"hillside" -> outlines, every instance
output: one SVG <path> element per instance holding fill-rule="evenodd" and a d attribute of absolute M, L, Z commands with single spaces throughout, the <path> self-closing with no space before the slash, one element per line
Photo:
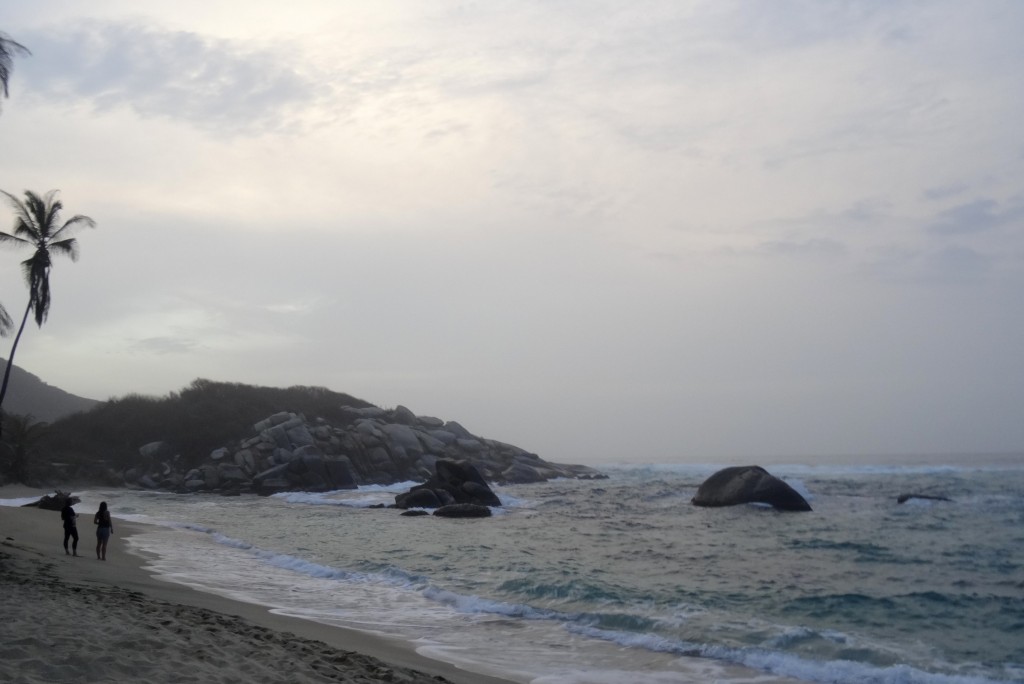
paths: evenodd
<path fill-rule="evenodd" d="M 3 408 L 6 413 L 17 415 L 32 415 L 36 421 L 51 422 L 68 415 L 89 410 L 102 402 L 74 395 L 44 382 L 39 377 L 20 368 L 15 364 L 12 369 Z M 6 359 L 0 359 L 0 374 L 6 367 Z"/>
<path fill-rule="evenodd" d="M 548 463 L 536 455 L 506 443 L 474 435 L 454 421 L 416 415 L 407 408 L 384 409 L 354 397 L 321 387 L 271 388 L 198 379 L 185 388 L 163 397 L 131 395 L 94 403 L 90 410 L 64 416 L 30 437 L 15 429 L 3 435 L 12 451 L 24 453 L 18 462 L 5 465 L 0 457 L 0 477 L 42 484 L 98 484 L 150 488 L 174 491 L 271 492 L 287 490 L 319 491 L 430 478 L 437 461 L 445 459 L 470 462 L 491 482 L 536 482 L 562 477 L 600 477 L 600 473 L 586 467 Z"/>

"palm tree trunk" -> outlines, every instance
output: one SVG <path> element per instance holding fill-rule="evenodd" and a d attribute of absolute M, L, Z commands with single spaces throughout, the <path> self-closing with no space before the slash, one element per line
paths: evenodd
<path fill-rule="evenodd" d="M 5 370 L 2 383 L 0 387 L 0 415 L 2 415 L 2 406 L 7 390 L 14 357 L 16 350 L 31 311 L 33 302 L 30 296 L 30 300 L 25 312 L 17 334 L 14 339 Z M 0 436 L 2 436 L 3 421 L 0 418 Z"/>

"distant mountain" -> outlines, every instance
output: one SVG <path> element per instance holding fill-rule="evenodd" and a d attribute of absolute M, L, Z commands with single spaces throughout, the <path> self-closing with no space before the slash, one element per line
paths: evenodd
<path fill-rule="evenodd" d="M 31 415 L 38 421 L 51 422 L 68 415 L 89 410 L 103 402 L 74 395 L 44 382 L 36 376 L 14 365 L 11 371 L 8 388 L 3 407 L 4 413 L 19 415 Z M 7 363 L 6 359 L 0 359 L 0 379 Z"/>

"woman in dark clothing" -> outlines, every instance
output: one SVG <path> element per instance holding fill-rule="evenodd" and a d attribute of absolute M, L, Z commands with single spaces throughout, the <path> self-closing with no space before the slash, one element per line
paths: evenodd
<path fill-rule="evenodd" d="M 77 556 L 77 547 L 79 539 L 76 523 L 77 515 L 72 507 L 70 493 L 61 512 L 61 517 L 63 522 L 64 534 L 63 544 L 66 554 L 69 554 L 68 545 L 69 539 L 73 540 L 70 554 Z"/>
<path fill-rule="evenodd" d="M 106 551 L 109 538 L 113 533 L 112 520 L 106 502 L 101 502 L 98 512 L 94 515 L 94 522 L 97 526 L 97 544 L 96 548 L 97 558 L 106 561 Z"/>

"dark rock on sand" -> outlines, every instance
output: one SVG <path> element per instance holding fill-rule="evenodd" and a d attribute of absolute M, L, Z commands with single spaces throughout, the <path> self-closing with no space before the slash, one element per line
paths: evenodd
<path fill-rule="evenodd" d="M 47 510 L 59 511 L 63 509 L 66 503 L 70 502 L 71 506 L 80 503 L 79 497 L 74 496 L 69 492 L 64 492 L 57 489 L 54 494 L 41 497 L 38 501 L 26 504 L 22 507 L 36 507 Z"/>
<path fill-rule="evenodd" d="M 803 497 L 785 482 L 769 473 L 760 466 L 737 466 L 725 468 L 713 474 L 701 485 L 692 500 L 693 505 L 709 507 L 729 506 L 748 503 L 764 503 L 781 510 L 794 511 L 811 511 L 811 507 Z"/>

